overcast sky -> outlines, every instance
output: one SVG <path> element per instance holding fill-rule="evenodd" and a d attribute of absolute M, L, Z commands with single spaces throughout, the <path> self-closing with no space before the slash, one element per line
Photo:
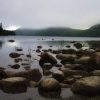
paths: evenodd
<path fill-rule="evenodd" d="M 67 27 L 83 29 L 88 28 L 91 26 L 100 22 L 100 0 L 0 0 L 0 21 L 3 22 L 4 26 L 9 26 L 11 25 L 24 27 L 31 28 L 37 28 L 54 27 Z"/>

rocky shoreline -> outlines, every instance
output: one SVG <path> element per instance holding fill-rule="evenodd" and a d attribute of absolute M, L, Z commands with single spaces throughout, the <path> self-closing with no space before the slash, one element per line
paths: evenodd
<path fill-rule="evenodd" d="M 27 88 L 30 87 L 37 87 L 39 91 L 43 95 L 48 94 L 45 96 L 51 95 L 53 96 L 54 94 L 59 95 L 60 95 L 62 87 L 63 88 L 70 88 L 73 93 L 76 94 L 88 96 L 93 96 L 100 95 L 100 47 L 95 45 L 90 46 L 88 49 L 81 49 L 85 46 L 80 42 L 76 41 L 71 42 L 75 48 L 76 49 L 71 48 L 70 45 L 66 47 L 68 48 L 66 49 L 61 49 L 53 50 L 52 48 L 48 49 L 43 48 L 43 46 L 39 45 L 37 47 L 35 51 L 38 55 L 41 58 L 34 60 L 38 60 L 39 65 L 40 69 L 36 68 L 32 69 L 30 68 L 31 66 L 26 63 L 22 63 L 20 64 L 18 63 L 23 61 L 23 58 L 20 56 L 24 55 L 28 58 L 30 58 L 33 56 L 30 53 L 26 55 L 23 53 L 19 53 L 23 51 L 23 48 L 15 48 L 17 52 L 12 52 L 9 54 L 9 58 L 14 59 L 15 63 L 14 65 L 9 65 L 9 67 L 14 69 L 18 69 L 23 65 L 26 70 L 26 71 L 19 72 L 7 71 L 3 68 L 1 66 L 0 71 L 0 89 L 5 92 L 8 93 L 19 93 L 27 91 Z M 56 68 L 56 71 L 52 71 L 53 68 Z M 8 41 L 11 42 L 13 41 Z M 41 69 L 42 71 L 39 70 Z"/>

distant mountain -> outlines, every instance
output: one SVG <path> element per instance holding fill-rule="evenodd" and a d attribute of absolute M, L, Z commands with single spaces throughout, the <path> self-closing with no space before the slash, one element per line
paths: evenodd
<path fill-rule="evenodd" d="M 66 28 L 57 27 L 59 28 L 52 28 L 40 29 L 36 30 L 32 29 L 19 29 L 15 31 L 16 35 L 25 35 L 40 36 L 65 36 L 80 37 L 100 37 L 100 24 L 96 25 L 95 25 L 89 28 L 90 29 L 82 30 L 76 29 Z"/>

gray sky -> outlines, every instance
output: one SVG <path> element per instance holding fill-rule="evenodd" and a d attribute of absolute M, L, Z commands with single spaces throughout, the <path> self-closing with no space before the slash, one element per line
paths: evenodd
<path fill-rule="evenodd" d="M 79 28 L 83 29 L 88 28 L 91 26 L 100 22 L 100 0 L 0 0 L 0 21 L 3 22 L 4 26 L 11 26 L 11 25 L 24 27 L 31 28 L 37 28 L 54 27 L 64 27 Z"/>

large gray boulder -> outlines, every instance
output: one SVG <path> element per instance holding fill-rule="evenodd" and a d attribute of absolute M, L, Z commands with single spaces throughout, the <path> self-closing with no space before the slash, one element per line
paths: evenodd
<path fill-rule="evenodd" d="M 81 79 L 77 81 L 72 85 L 71 89 L 74 93 L 84 95 L 90 96 L 97 95 L 99 94 L 100 96 L 100 77 L 98 76 L 89 76 L 91 77 L 86 77 Z"/>

